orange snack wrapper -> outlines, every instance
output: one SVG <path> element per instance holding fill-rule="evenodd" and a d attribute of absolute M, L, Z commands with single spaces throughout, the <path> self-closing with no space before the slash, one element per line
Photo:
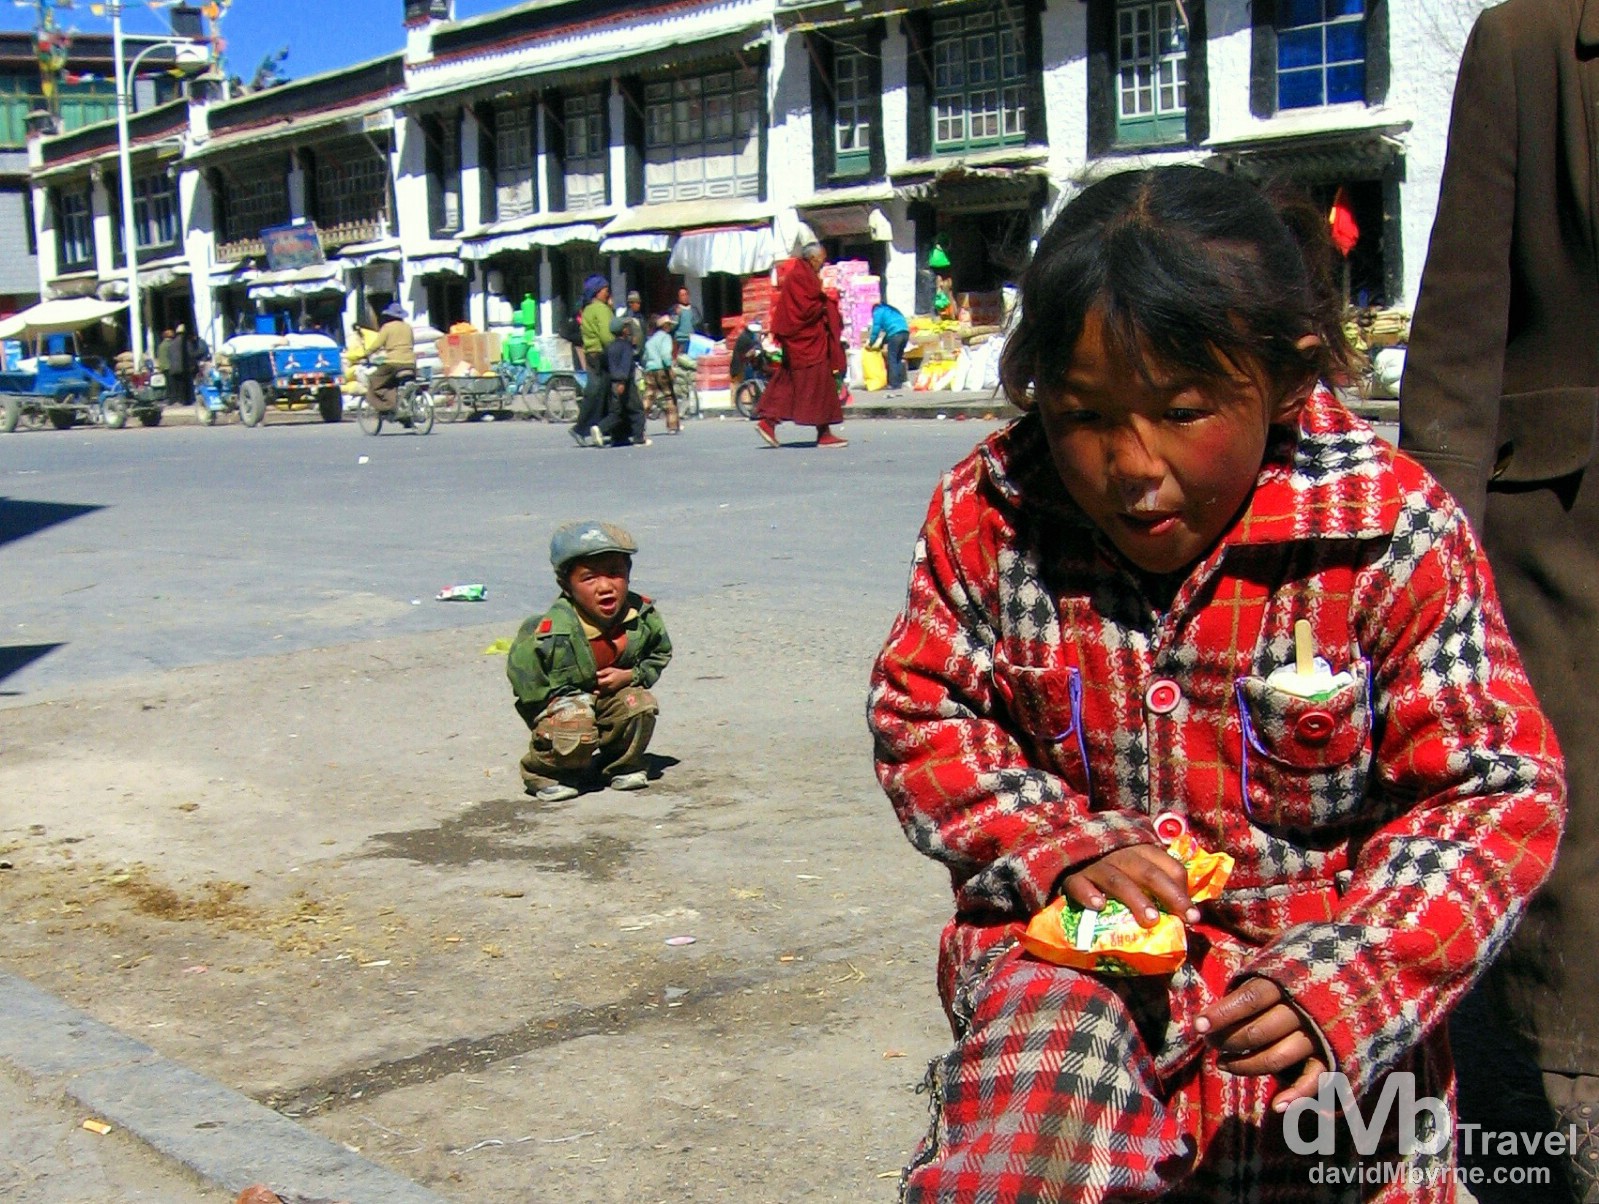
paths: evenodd
<path fill-rule="evenodd" d="M 1035 914 L 1020 939 L 1025 949 L 1036 957 L 1057 964 L 1101 974 L 1124 976 L 1168 974 L 1179 968 L 1186 960 L 1186 930 L 1180 918 L 1163 912 L 1153 927 L 1143 928 L 1123 903 L 1109 898 L 1104 908 L 1094 912 L 1062 897 Z M 1235 863 L 1229 854 L 1204 850 L 1189 834 L 1178 819 L 1178 829 L 1168 840 L 1167 852 L 1186 867 L 1190 898 L 1197 904 L 1219 897 Z M 1161 816 L 1156 829 L 1166 836 L 1176 816 Z"/>

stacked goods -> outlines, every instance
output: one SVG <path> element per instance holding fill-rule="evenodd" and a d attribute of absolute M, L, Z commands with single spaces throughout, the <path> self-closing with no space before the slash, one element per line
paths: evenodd
<path fill-rule="evenodd" d="M 725 345 L 718 344 L 715 349 L 698 357 L 696 361 L 696 386 L 701 392 L 716 391 L 725 391 L 731 388 L 730 370 L 731 366 L 731 355 Z"/>
<path fill-rule="evenodd" d="M 760 320 L 764 326 L 768 320 L 773 297 L 774 289 L 770 272 L 744 279 L 742 287 L 741 308 L 743 321 Z"/>
<path fill-rule="evenodd" d="M 499 333 L 471 331 L 467 332 L 453 332 L 438 340 L 437 347 L 442 369 L 446 376 L 489 376 L 497 374 L 496 367 L 501 357 L 501 339 Z"/>

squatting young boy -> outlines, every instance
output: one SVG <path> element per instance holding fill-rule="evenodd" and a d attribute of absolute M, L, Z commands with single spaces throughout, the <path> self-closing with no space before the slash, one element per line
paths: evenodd
<path fill-rule="evenodd" d="M 672 656 L 671 644 L 663 622 L 650 600 L 628 589 L 636 543 L 626 531 L 613 524 L 590 520 L 563 525 L 551 537 L 550 558 L 561 594 L 548 611 L 525 620 L 511 646 L 507 667 L 518 710 L 532 732 L 529 748 L 519 763 L 527 791 L 542 802 L 573 798 L 595 769 L 612 789 L 637 790 L 648 786 L 643 756 L 654 730 L 659 705 L 649 691 Z"/>

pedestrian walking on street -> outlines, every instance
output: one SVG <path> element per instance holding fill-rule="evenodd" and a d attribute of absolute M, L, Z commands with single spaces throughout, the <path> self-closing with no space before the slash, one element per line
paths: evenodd
<path fill-rule="evenodd" d="M 1482 1204 L 1555 1199 L 1599 1201 L 1599 913 L 1591 885 L 1599 840 L 1599 480 L 1590 480 L 1599 396 L 1599 248 L 1593 115 L 1599 102 L 1599 0 L 1509 0 L 1479 17 L 1460 64 L 1441 192 L 1416 308 L 1402 386 L 1400 442 L 1449 488 L 1481 533 L 1509 626 L 1567 757 L 1571 812 L 1553 877 L 1455 1027 L 1462 1120 L 1497 1132 L 1524 1134 L 1517 1155 L 1481 1155 L 1486 1181 L 1472 1187 Z M 1492 1182 L 1497 1168 L 1525 1170 L 1528 1142 L 1574 1126 L 1581 1142 L 1562 1159 L 1571 1192 Z"/>
<path fill-rule="evenodd" d="M 1349 412 L 1321 382 L 1348 379 L 1351 357 L 1325 217 L 1308 205 L 1279 212 L 1242 178 L 1187 165 L 1116 174 L 1081 191 L 1048 228 L 1021 283 L 1020 318 L 1001 359 L 1005 390 L 1027 415 L 980 445 L 939 484 L 915 551 L 907 602 L 874 669 L 868 706 L 879 777 L 912 844 L 950 869 L 955 911 L 943 934 L 936 979 L 957 1043 L 928 1069 L 934 1125 L 901 1179 L 903 1201 L 1332 1200 L 1454 1202 L 1453 1143 L 1401 1142 L 1398 1109 L 1367 1113 L 1382 1139 L 1301 1153 L 1338 1074 L 1354 1099 L 1375 1101 L 1389 1072 L 1413 1073 L 1415 1098 L 1451 1099 L 1445 1016 L 1503 943 L 1552 865 L 1564 810 L 1562 763 L 1508 635 L 1471 525 L 1438 482 Z M 1175 920 L 1174 968 L 1140 975 L 1102 930 L 1131 938 Z M 1190 895 L 1194 845 L 1232 858 L 1224 892 Z M 1031 920 L 1044 947 L 1105 956 L 1094 972 L 1025 953 L 1018 937 Z"/>
<path fill-rule="evenodd" d="M 646 434 L 646 419 L 635 376 L 636 359 L 633 342 L 628 335 L 628 319 L 622 316 L 613 317 L 610 327 L 612 339 L 606 349 L 606 369 L 611 391 L 611 401 L 606 415 L 598 425 L 609 441 L 618 446 L 649 446 L 651 441 Z"/>
<path fill-rule="evenodd" d="M 757 429 L 761 439 L 771 447 L 778 447 L 777 424 L 787 421 L 816 426 L 818 448 L 847 447 L 847 440 L 833 433 L 831 427 L 844 419 L 837 376 L 846 366 L 837 300 L 826 297 L 820 277 L 827 253 L 814 241 L 802 249 L 801 262 L 790 268 L 775 297 L 768 321 L 783 354 L 761 399 Z"/>
<path fill-rule="evenodd" d="M 699 310 L 692 304 L 689 290 L 685 287 L 679 289 L 677 302 L 674 312 L 674 339 L 676 355 L 681 356 L 688 354 L 692 336 L 700 332 L 702 325 L 702 318 Z"/>
<path fill-rule="evenodd" d="M 578 417 L 570 429 L 572 437 L 579 446 L 603 446 L 608 435 L 601 426 L 610 405 L 610 383 L 606 365 L 605 351 L 614 336 L 611 332 L 612 313 L 610 303 L 611 294 L 609 283 L 596 273 L 585 280 L 580 325 L 584 363 L 586 367 L 586 383 Z"/>
<path fill-rule="evenodd" d="M 645 384 L 650 404 L 661 408 L 665 415 L 667 432 L 674 434 L 681 433 L 681 421 L 672 381 L 671 369 L 675 353 L 671 331 L 675 322 L 670 314 L 662 314 L 656 318 L 654 333 L 646 340 L 643 358 Z"/>
<path fill-rule="evenodd" d="M 531 730 L 530 747 L 519 763 L 526 790 L 542 803 L 574 798 L 596 770 L 607 786 L 627 792 L 648 786 L 645 755 L 660 708 L 650 691 L 671 658 L 672 648 L 664 623 L 650 600 L 630 590 L 632 559 L 638 548 L 630 534 L 614 524 L 590 520 L 563 525 L 552 536 L 549 555 L 561 594 L 549 610 L 525 620 L 513 642 L 506 664 L 517 710 Z"/>

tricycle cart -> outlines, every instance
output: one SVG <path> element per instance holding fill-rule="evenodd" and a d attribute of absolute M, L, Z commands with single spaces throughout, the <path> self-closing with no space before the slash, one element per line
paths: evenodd
<path fill-rule="evenodd" d="M 475 420 L 487 414 L 498 417 L 513 409 L 512 398 L 501 375 L 497 373 L 490 376 L 443 376 L 435 375 L 430 385 L 436 414 L 442 421 Z"/>
<path fill-rule="evenodd" d="M 201 389 L 197 396 L 197 412 L 203 426 L 214 423 L 218 414 L 236 410 L 243 424 L 252 428 L 263 422 L 268 406 L 284 411 L 303 411 L 315 408 L 325 423 L 340 422 L 343 412 L 341 352 L 329 341 L 329 346 L 287 347 L 233 354 L 215 390 Z"/>
<path fill-rule="evenodd" d="M 542 372 L 521 364 L 501 362 L 494 376 L 476 376 L 434 377 L 431 385 L 437 414 L 442 421 L 470 420 L 489 414 L 499 417 L 512 415 L 554 422 L 572 421 L 576 416 L 585 378 L 585 373 L 561 370 Z"/>
<path fill-rule="evenodd" d="M 81 422 L 101 424 L 113 429 L 124 427 L 130 414 L 137 414 L 145 426 L 158 423 L 161 402 L 151 396 L 131 397 L 124 382 L 101 359 L 79 355 L 78 332 L 121 311 L 125 304 L 102 302 L 88 297 L 46 301 L 0 322 L 0 339 L 20 339 L 31 345 L 34 354 L 26 366 L 0 374 L 0 431 L 13 432 L 19 425 L 42 426 L 46 423 L 63 430 Z"/>

